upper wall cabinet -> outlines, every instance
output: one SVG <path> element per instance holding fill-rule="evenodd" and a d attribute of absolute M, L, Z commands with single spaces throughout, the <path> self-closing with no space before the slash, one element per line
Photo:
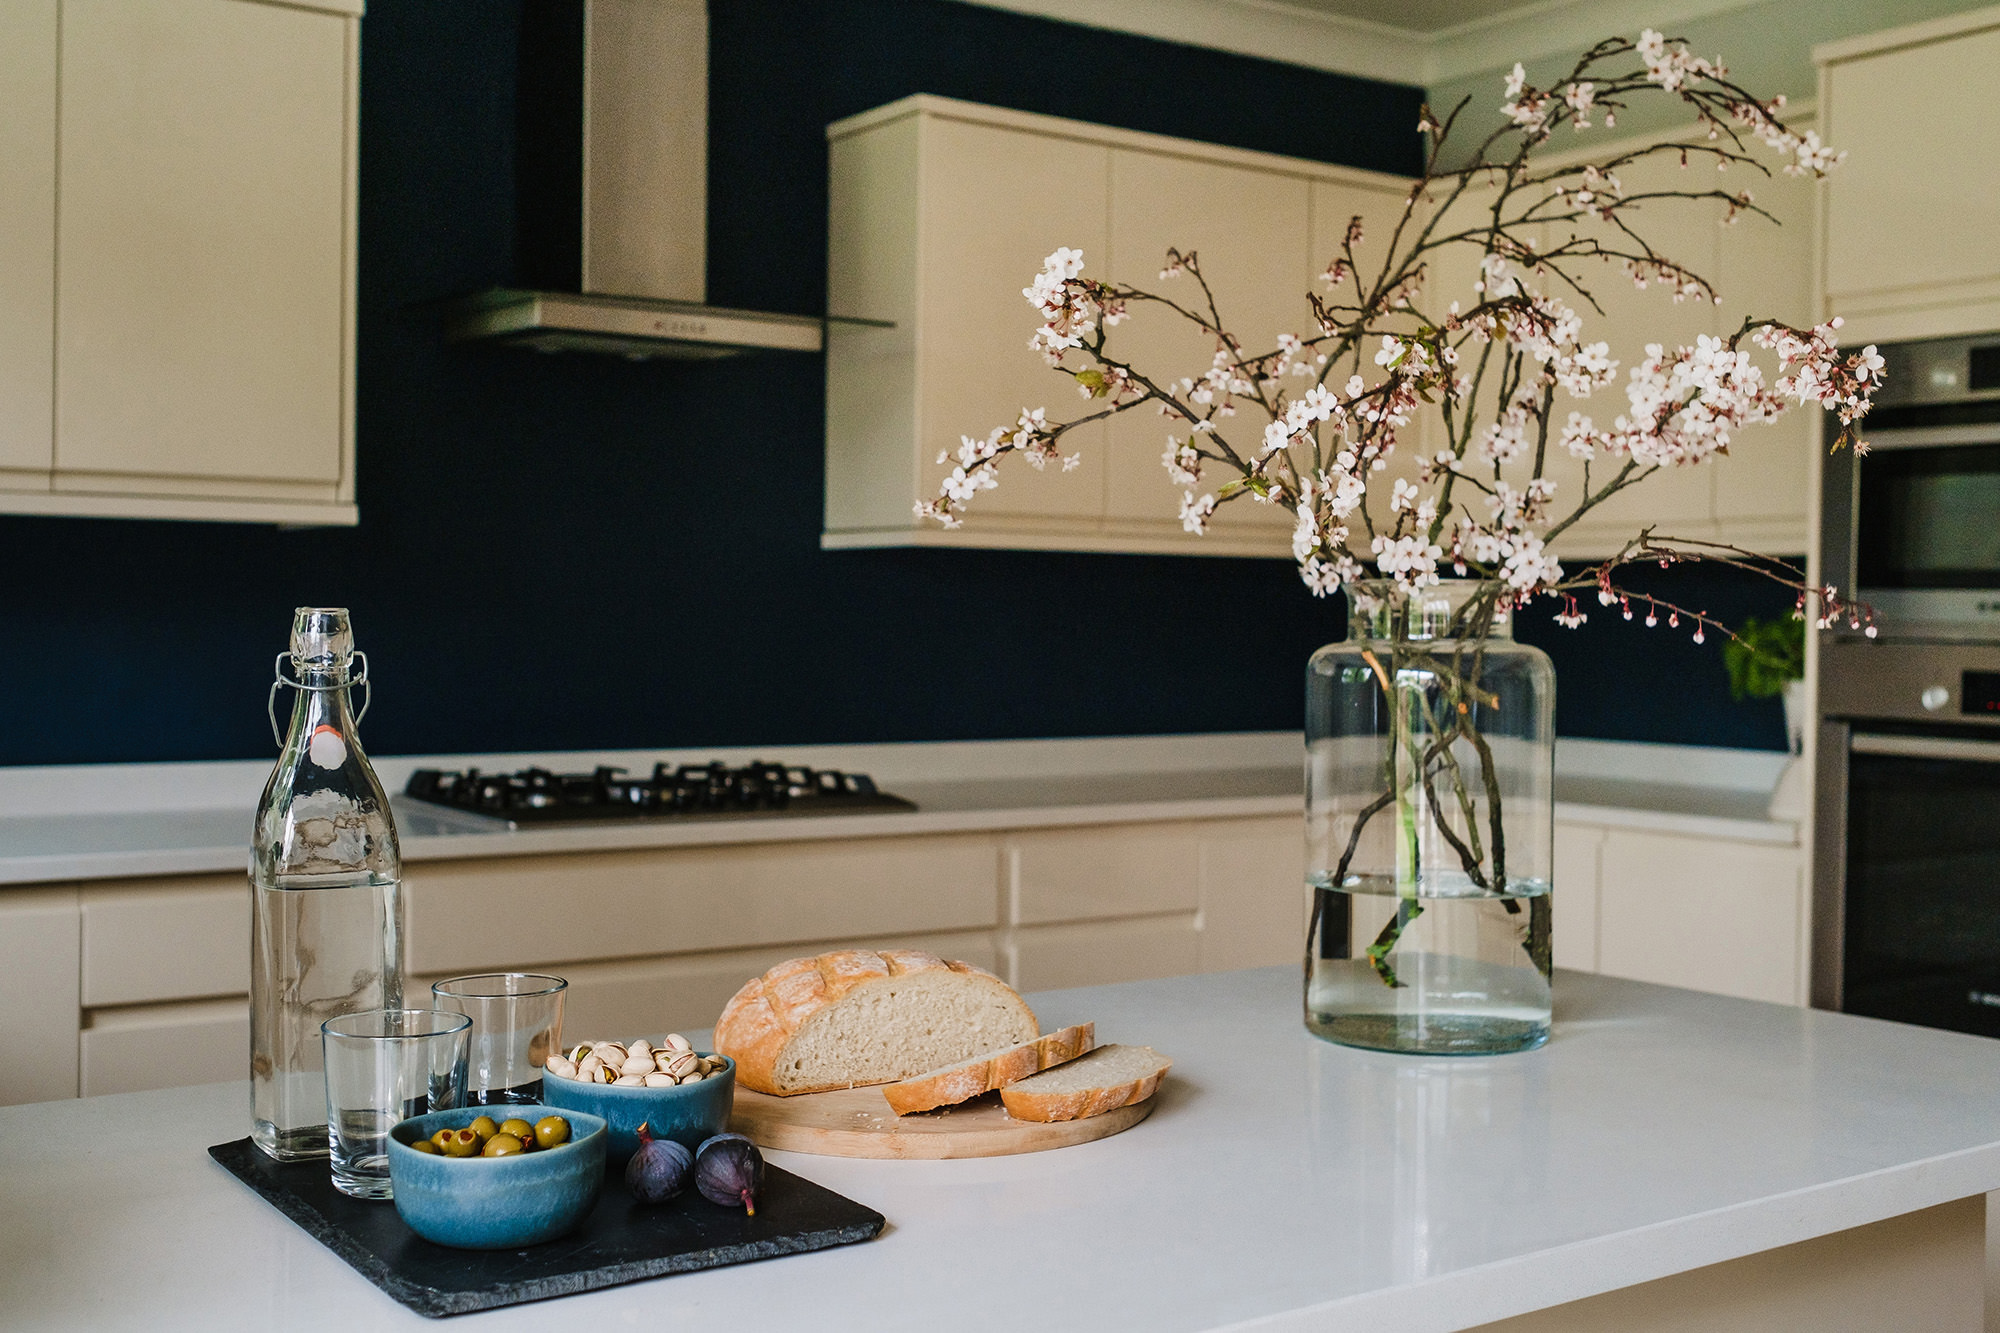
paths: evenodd
<path fill-rule="evenodd" d="M 2000 105 L 1981 95 L 2000 66 L 2000 9 L 1989 9 L 1818 47 L 1822 117 L 1829 142 L 1849 157 L 1827 180 L 1823 280 L 1828 309 L 1849 321 L 1843 339 L 1883 341 L 1977 333 L 2000 327 L 2000 176 L 1979 166 L 2000 151 Z"/>
<path fill-rule="evenodd" d="M 1769 218 L 1745 214 L 1725 226 L 1717 201 L 1659 198 L 1639 203 L 1628 215 L 1629 224 L 1660 254 L 1684 264 L 1713 284 L 1722 301 L 1675 300 L 1671 287 L 1655 282 L 1640 290 L 1614 265 L 1580 271 L 1591 298 L 1556 288 L 1583 316 L 1585 342 L 1605 340 L 1619 365 L 1616 383 L 1582 400 L 1559 395 L 1552 419 L 1559 425 L 1575 410 L 1605 426 L 1629 407 L 1624 385 L 1650 343 L 1673 349 L 1704 336 L 1730 336 L 1750 317 L 1809 327 L 1816 315 L 1812 277 L 1816 191 L 1812 181 L 1784 175 L 1777 155 L 1752 145 L 1750 153 L 1773 172 L 1769 177 L 1740 165 L 1719 176 L 1712 162 L 1671 152 L 1637 158 L 1616 170 L 1625 195 L 1745 188 Z M 1780 554 L 1803 554 L 1808 544 L 1808 491 L 1815 478 L 1815 411 L 1796 408 L 1782 419 L 1740 430 L 1728 454 L 1694 466 L 1664 469 L 1594 508 L 1554 543 L 1557 554 L 1570 561 L 1612 555 L 1647 526 L 1659 536 L 1724 543 Z M 1554 514 L 1566 515 L 1587 485 L 1598 489 L 1609 479 L 1603 459 L 1589 469 L 1560 449 L 1552 449 L 1547 474 L 1557 485 Z M 1688 137 L 1685 127 L 1673 134 L 1594 142 L 1588 150 L 1550 154 L 1538 160 L 1542 169 L 1599 161 Z M 1477 254 L 1469 249 L 1454 258 L 1456 290 L 1469 302 Z M 1572 228 L 1549 225 L 1539 238 L 1546 249 L 1566 242 Z M 1749 347 L 1770 376 L 1778 369 L 1774 357 Z M 1630 239 L 1608 234 L 1597 238 L 1629 250 Z M 1812 128 L 1812 116 L 1792 116 L 1795 129 Z M 1592 224 L 1583 224 L 1574 231 L 1590 237 Z"/>
<path fill-rule="evenodd" d="M 12 0 L 0 9 L 0 512 L 311 523 L 354 523 L 352 367 L 356 125 L 360 0 Z"/>
<path fill-rule="evenodd" d="M 955 546 L 1290 557 L 1290 515 L 1246 500 L 1223 507 L 1206 537 L 1185 534 L 1177 517 L 1181 492 L 1161 466 L 1168 423 L 1151 410 L 1138 409 L 1067 435 L 1064 448 L 1083 457 L 1073 472 L 1003 465 L 1000 486 L 973 501 L 962 529 L 946 531 L 912 513 L 946 475 L 936 455 L 1042 405 L 1058 421 L 1090 410 L 1068 379 L 1050 370 L 1027 345 L 1040 319 L 1020 293 L 1059 245 L 1082 249 L 1088 274 L 1155 289 L 1167 247 L 1198 251 L 1228 327 L 1256 345 L 1312 327 L 1306 296 L 1353 215 L 1390 219 L 1400 210 L 1409 182 L 1390 176 L 920 95 L 830 125 L 829 310 L 835 315 L 893 322 L 892 328 L 834 323 L 828 334 L 826 547 Z M 1173 376 L 1198 375 L 1209 366 L 1215 348 L 1164 311 L 1140 309 L 1118 328 L 1118 339 L 1140 364 Z"/>

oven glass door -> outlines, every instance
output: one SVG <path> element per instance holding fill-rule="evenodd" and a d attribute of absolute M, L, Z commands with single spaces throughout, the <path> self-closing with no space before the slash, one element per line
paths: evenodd
<path fill-rule="evenodd" d="M 1876 447 L 1861 459 L 1857 492 L 1856 575 L 1863 598 L 1881 602 L 1879 609 L 1901 612 L 1895 619 L 1959 619 L 1949 610 L 1968 597 L 1993 596 L 2000 587 L 2000 425 L 1879 433 Z M 1951 442 L 1921 442 L 1940 436 L 1950 437 Z"/>
<path fill-rule="evenodd" d="M 2000 742 L 1856 734 L 1849 762 L 1843 1006 L 1847 1012 L 2000 1037 Z"/>

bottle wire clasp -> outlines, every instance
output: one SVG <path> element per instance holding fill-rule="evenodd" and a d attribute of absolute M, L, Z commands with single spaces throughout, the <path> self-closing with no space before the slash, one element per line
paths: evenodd
<path fill-rule="evenodd" d="M 276 716 L 275 703 L 279 689 L 287 687 L 306 692 L 324 692 L 365 687 L 361 706 L 354 716 L 354 723 L 357 729 L 372 702 L 372 685 L 369 680 L 366 652 L 356 650 L 351 655 L 357 674 L 340 684 L 312 685 L 286 674 L 285 663 L 294 659 L 290 652 L 278 652 L 274 664 L 274 679 L 267 697 L 267 715 L 270 720 L 274 741 L 282 748 L 285 740 Z"/>

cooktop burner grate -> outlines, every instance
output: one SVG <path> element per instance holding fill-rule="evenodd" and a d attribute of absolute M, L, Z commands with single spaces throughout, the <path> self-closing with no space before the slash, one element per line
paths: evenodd
<path fill-rule="evenodd" d="M 756 761 L 736 767 L 719 761 L 696 765 L 657 764 L 649 777 L 635 777 L 624 768 L 600 767 L 588 774 L 560 774 L 533 767 L 509 774 L 419 769 L 411 774 L 405 793 L 415 799 L 505 819 L 517 825 L 644 818 L 696 818 L 913 811 L 916 804 L 878 790 L 869 775 Z"/>

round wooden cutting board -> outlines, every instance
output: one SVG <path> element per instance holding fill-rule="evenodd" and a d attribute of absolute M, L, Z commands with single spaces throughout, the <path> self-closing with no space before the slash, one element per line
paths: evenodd
<path fill-rule="evenodd" d="M 1153 1098 L 1099 1115 L 1078 1120 L 1043 1123 L 1015 1120 L 1006 1113 L 997 1093 L 989 1093 L 962 1105 L 900 1117 L 890 1108 L 879 1085 L 782 1098 L 747 1090 L 738 1084 L 729 1129 L 747 1136 L 761 1147 L 832 1156 L 897 1159 L 941 1159 L 998 1156 L 1057 1148 L 1104 1138 L 1137 1124 L 1153 1110 Z"/>

